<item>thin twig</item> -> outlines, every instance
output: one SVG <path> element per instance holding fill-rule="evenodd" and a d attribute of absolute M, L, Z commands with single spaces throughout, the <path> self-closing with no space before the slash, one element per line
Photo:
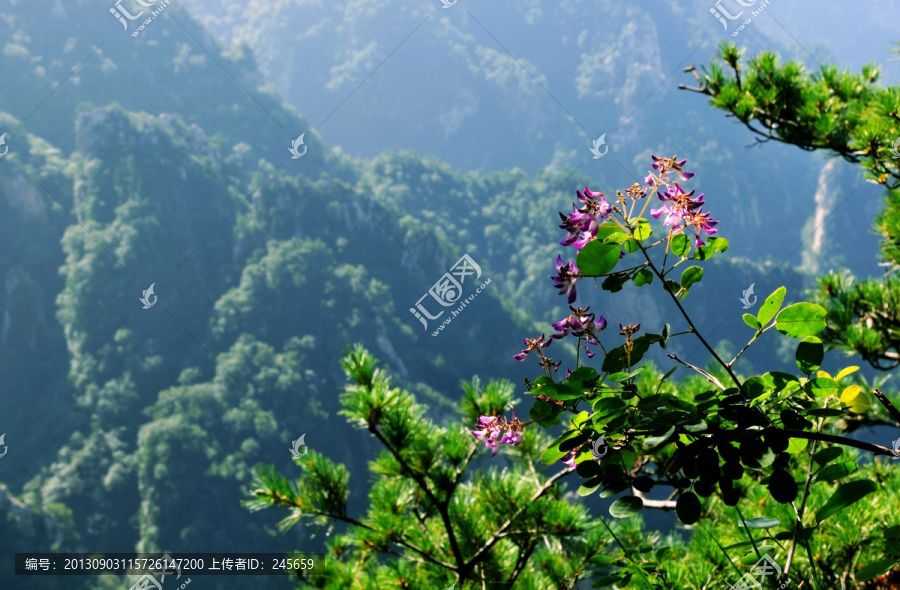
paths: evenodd
<path fill-rule="evenodd" d="M 813 466 L 813 456 L 817 448 L 818 441 L 813 441 L 810 451 L 806 479 L 803 493 L 799 510 L 795 506 L 796 520 L 795 525 L 784 571 L 785 577 L 789 573 L 799 534 L 799 530 L 803 528 L 802 520 L 811 485 Z M 824 419 L 820 419 L 817 430 L 820 430 Z"/>
<path fill-rule="evenodd" d="M 872 391 L 875 396 L 882 404 L 887 410 L 892 417 L 900 424 L 900 412 L 884 394 L 877 388 Z"/>
<path fill-rule="evenodd" d="M 799 438 L 817 441 L 830 442 L 841 445 L 848 446 L 871 452 L 876 455 L 890 456 L 894 456 L 893 452 L 889 449 L 885 447 L 844 437 L 822 433 L 791 430 L 782 430 L 783 433 L 791 438 Z"/>
<path fill-rule="evenodd" d="M 732 370 L 706 340 L 696 327 L 679 300 L 675 293 L 664 287 L 664 289 L 678 308 L 682 316 L 686 321 L 692 331 L 711 355 L 727 372 L 742 393 L 746 393 L 741 382 Z M 665 278 L 657 268 L 653 262 L 644 246 L 639 241 L 637 244 L 648 263 L 651 269 L 663 285 L 665 285 Z M 633 231 L 628 231 L 632 238 L 634 237 Z M 720 387 L 724 390 L 720 383 Z"/>
<path fill-rule="evenodd" d="M 738 514 L 742 524 L 743 524 L 751 544 L 758 559 L 761 559 L 762 557 L 756 544 L 755 540 L 752 535 L 749 528 L 746 524 L 745 520 L 737 505 L 734 506 L 734 507 Z"/>
<path fill-rule="evenodd" d="M 707 380 L 717 386 L 721 390 L 725 390 L 725 388 L 717 378 L 706 371 L 678 358 L 675 354 L 669 353 L 667 356 L 707 378 Z"/>
<path fill-rule="evenodd" d="M 639 490 L 632 488 L 633 495 L 642 500 L 644 508 L 649 508 L 667 510 L 671 510 L 676 508 L 676 502 L 670 499 L 668 500 L 657 500 L 647 499 Z"/>

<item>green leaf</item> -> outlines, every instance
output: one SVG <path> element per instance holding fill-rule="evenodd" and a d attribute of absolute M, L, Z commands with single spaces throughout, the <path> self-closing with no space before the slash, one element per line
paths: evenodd
<path fill-rule="evenodd" d="M 557 444 L 553 444 L 541 454 L 541 462 L 546 465 L 554 464 L 563 458 L 567 453 L 567 451 L 560 451 Z"/>
<path fill-rule="evenodd" d="M 613 502 L 609 509 L 610 514 L 616 518 L 627 518 L 635 515 L 639 513 L 643 507 L 643 501 L 639 498 L 635 496 L 624 496 Z"/>
<path fill-rule="evenodd" d="M 602 289 L 613 293 L 621 291 L 624 285 L 629 279 L 629 273 L 617 272 L 606 277 L 601 285 Z"/>
<path fill-rule="evenodd" d="M 615 244 L 608 244 L 604 243 L 599 240 L 593 240 L 584 246 L 579 253 L 576 259 L 576 265 L 584 276 L 599 276 L 604 275 L 613 270 L 619 260 L 620 252 L 620 247 Z"/>
<path fill-rule="evenodd" d="M 639 251 L 640 249 L 639 243 L 633 239 L 629 239 L 623 243 L 624 249 L 627 253 L 633 253 Z"/>
<path fill-rule="evenodd" d="M 627 235 L 617 222 L 604 222 L 599 225 L 596 235 L 597 240 L 602 241 L 613 235 L 618 234 Z"/>
<path fill-rule="evenodd" d="M 685 234 L 681 233 L 672 237 L 670 244 L 671 251 L 677 256 L 681 257 L 685 257 L 691 248 L 689 239 Z"/>
<path fill-rule="evenodd" d="M 826 482 L 830 482 L 847 477 L 857 470 L 856 462 L 848 461 L 844 462 L 836 463 L 823 467 L 819 472 L 815 479 L 816 482 L 822 481 Z"/>
<path fill-rule="evenodd" d="M 838 384 L 832 379 L 825 377 L 817 377 L 808 381 L 806 387 L 813 397 L 825 397 L 836 394 L 838 390 Z"/>
<path fill-rule="evenodd" d="M 671 437 L 675 430 L 675 426 L 671 426 L 663 435 L 650 437 L 644 440 L 644 447 L 649 451 L 653 451 L 662 445 Z"/>
<path fill-rule="evenodd" d="M 815 335 L 824 330 L 827 325 L 825 319 L 827 311 L 819 305 L 803 302 L 791 305 L 781 310 L 777 315 L 775 326 L 778 331 L 791 338 L 804 338 Z"/>
<path fill-rule="evenodd" d="M 688 289 L 696 283 L 700 282 L 703 276 L 703 269 L 698 266 L 691 266 L 682 273 L 681 280 L 681 286 L 686 289 Z"/>
<path fill-rule="evenodd" d="M 662 331 L 660 342 L 660 346 L 665 349 L 667 346 L 671 329 L 669 324 L 666 323 Z M 666 378 L 670 374 L 672 373 L 667 373 Z"/>
<path fill-rule="evenodd" d="M 743 320 L 747 325 L 755 330 L 759 330 L 761 327 L 761 325 L 756 318 L 756 317 L 748 313 L 743 313 Z"/>
<path fill-rule="evenodd" d="M 843 452 L 843 448 L 836 446 L 834 447 L 825 448 L 813 454 L 813 460 L 820 465 L 823 466 L 839 457 Z"/>
<path fill-rule="evenodd" d="M 653 272 L 646 268 L 643 268 L 635 275 L 633 280 L 635 285 L 639 286 L 648 285 L 652 283 L 654 277 Z"/>
<path fill-rule="evenodd" d="M 816 519 L 819 524 L 825 519 L 835 513 L 851 505 L 871 493 L 877 490 L 877 484 L 870 480 L 864 479 L 841 484 L 825 505 L 816 512 Z"/>
<path fill-rule="evenodd" d="M 652 229 L 648 220 L 644 218 L 638 220 L 637 226 L 634 229 L 634 236 L 638 241 L 642 241 L 650 237 L 652 233 Z"/>
<path fill-rule="evenodd" d="M 564 408 L 543 400 L 536 400 L 529 412 L 530 418 L 538 423 L 541 427 L 548 428 L 560 423 L 560 415 Z"/>
<path fill-rule="evenodd" d="M 666 290 L 674 294 L 679 292 L 681 289 L 681 285 L 675 281 L 670 279 L 666 279 L 664 283 Z"/>
<path fill-rule="evenodd" d="M 808 445 L 808 439 L 796 438 L 791 438 L 788 447 L 787 452 L 791 454 L 797 454 L 805 450 Z"/>
<path fill-rule="evenodd" d="M 558 447 L 559 452 L 567 453 L 586 443 L 593 433 L 592 429 L 579 434 L 578 436 L 568 439 L 560 443 Z"/>
<path fill-rule="evenodd" d="M 746 520 L 745 523 L 747 528 L 758 529 L 766 529 L 776 527 L 780 525 L 780 520 L 772 518 L 759 517 Z"/>
<path fill-rule="evenodd" d="M 813 336 L 805 338 L 798 345 L 795 357 L 798 368 L 805 374 L 810 375 L 814 372 L 819 369 L 824 358 L 824 347 L 821 340 Z"/>
<path fill-rule="evenodd" d="M 578 492 L 577 492 L 579 496 L 588 496 L 594 493 L 602 484 L 604 478 L 602 475 L 593 478 L 587 481 L 579 487 Z"/>
<path fill-rule="evenodd" d="M 761 325 L 765 326 L 773 319 L 780 309 L 786 294 L 786 288 L 782 286 L 772 293 L 761 306 L 757 315 L 757 319 Z"/>
<path fill-rule="evenodd" d="M 532 395 L 546 395 L 556 400 L 565 401 L 575 399 L 582 397 L 584 393 L 583 388 L 576 387 L 567 383 L 550 383 L 537 388 L 532 389 Z"/>
<path fill-rule="evenodd" d="M 681 494 L 676 504 L 676 514 L 681 522 L 688 525 L 698 522 L 701 514 L 701 504 L 696 494 L 690 491 Z"/>
<path fill-rule="evenodd" d="M 624 349 L 624 345 L 620 345 L 609 352 L 602 363 L 601 370 L 605 372 L 616 372 L 624 370 L 628 367 L 628 356 Z M 630 357 L 632 367 L 640 360 L 650 347 L 651 341 L 642 337 L 633 340 L 633 347 Z"/>
<path fill-rule="evenodd" d="M 579 385 L 583 383 L 591 382 L 598 378 L 598 373 L 594 368 L 586 366 L 582 366 L 574 370 L 569 377 L 568 382 L 572 384 Z"/>
<path fill-rule="evenodd" d="M 583 461 L 576 464 L 576 473 L 580 476 L 586 479 L 596 477 L 602 474 L 602 470 L 599 464 L 596 461 L 590 460 L 588 461 Z"/>
<path fill-rule="evenodd" d="M 872 579 L 886 572 L 896 563 L 896 559 L 888 557 L 878 560 L 863 567 L 860 570 L 856 572 L 855 577 L 857 581 L 864 582 Z"/>

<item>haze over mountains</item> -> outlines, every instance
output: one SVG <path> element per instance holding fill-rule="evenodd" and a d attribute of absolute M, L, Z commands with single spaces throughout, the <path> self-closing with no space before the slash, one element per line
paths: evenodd
<path fill-rule="evenodd" d="M 343 377 L 337 360 L 348 345 L 360 341 L 442 416 L 464 377 L 506 378 L 518 384 L 534 370 L 512 360 L 522 337 L 540 333 L 568 312 L 548 281 L 561 238 L 556 211 L 567 211 L 578 186 L 611 193 L 643 178 L 652 153 L 686 156 L 734 258 L 717 260 L 690 305 L 721 346 L 739 344 L 740 292 L 753 282 L 760 297 L 784 283 L 793 301 L 801 297 L 809 274 L 842 263 L 862 275 L 877 273 L 877 240 L 867 232 L 881 195 L 849 166 L 775 144 L 748 150 L 752 135 L 676 85 L 694 82 L 681 68 L 708 62 L 724 32 L 705 6 L 663 1 L 650 6 L 590 1 L 459 2 L 446 10 L 437 2 L 340 2 L 188 0 L 172 4 L 134 38 L 111 16 L 107 0 L 1 1 L 0 127 L 10 151 L 0 162 L 0 376 L 0 428 L 10 452 L 0 462 L 0 512 L 16 533 L 0 537 L 2 555 L 37 549 L 65 551 L 279 551 L 322 547 L 307 531 L 271 534 L 276 517 L 247 513 L 239 505 L 254 464 L 287 462 L 290 442 L 306 432 L 306 442 L 349 465 L 358 494 L 365 492 L 369 441 L 334 414 Z M 805 62 L 883 63 L 886 82 L 900 78 L 887 50 L 892 32 L 885 18 L 895 2 L 859 4 L 853 12 L 812 2 L 773 3 L 762 16 L 737 39 L 752 51 L 770 47 Z M 408 310 L 463 254 L 469 254 L 492 284 L 435 338 Z M 673 320 L 671 308 L 637 288 L 616 299 L 585 284 L 583 299 L 613 322 L 643 321 L 651 329 Z M 1 561 L 0 586 L 30 588 L 120 588 L 113 578 L 10 578 L 11 561 Z M 604 133 L 609 152 L 594 160 L 589 147 Z M 138 298 L 153 283 L 158 303 L 144 310 Z M 308 152 L 294 160 L 288 150 L 301 133 Z M 285 588 L 284 579 L 259 579 L 258 587 Z M 749 356 L 746 372 L 767 357 Z"/>

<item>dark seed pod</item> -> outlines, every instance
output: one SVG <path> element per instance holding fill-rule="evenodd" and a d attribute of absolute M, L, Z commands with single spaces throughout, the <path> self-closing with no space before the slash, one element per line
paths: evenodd
<path fill-rule="evenodd" d="M 771 430 L 766 432 L 764 436 L 766 444 L 772 451 L 776 455 L 787 450 L 789 443 L 789 437 L 780 430 Z"/>
<path fill-rule="evenodd" d="M 718 452 L 726 462 L 738 462 L 740 459 L 740 452 L 735 446 L 730 443 L 723 443 L 718 446 Z"/>
<path fill-rule="evenodd" d="M 688 460 L 683 464 L 682 470 L 685 476 L 689 479 L 696 479 L 699 475 L 696 466 L 696 462 L 692 460 Z"/>
<path fill-rule="evenodd" d="M 777 468 L 772 474 L 769 480 L 768 488 L 771 495 L 777 502 L 784 504 L 792 502 L 796 497 L 798 493 L 798 485 L 791 474 L 786 471 Z"/>
<path fill-rule="evenodd" d="M 706 498 L 711 496 L 713 492 L 713 488 L 714 484 L 703 480 L 697 480 L 693 486 L 693 490 L 700 496 Z"/>
<path fill-rule="evenodd" d="M 736 480 L 740 479 L 743 475 L 744 470 L 739 462 L 727 462 L 722 467 L 724 478 L 732 480 Z M 723 481 L 721 478 L 719 482 Z"/>
<path fill-rule="evenodd" d="M 701 451 L 696 458 L 696 468 L 701 478 L 708 479 L 713 479 L 717 480 L 719 475 L 719 456 L 714 449 L 707 448 Z"/>
<path fill-rule="evenodd" d="M 681 522 L 688 525 L 696 523 L 699 520 L 701 512 L 701 504 L 697 495 L 689 491 L 681 494 L 676 504 L 676 514 Z"/>
<path fill-rule="evenodd" d="M 740 449 L 741 459 L 744 464 L 750 467 L 759 467 L 759 461 L 765 453 L 768 447 L 760 438 L 748 438 L 741 442 Z"/>
<path fill-rule="evenodd" d="M 653 487 L 654 487 L 655 483 L 651 478 L 647 477 L 639 477 L 632 482 L 632 486 L 639 491 L 645 493 L 650 492 Z"/>

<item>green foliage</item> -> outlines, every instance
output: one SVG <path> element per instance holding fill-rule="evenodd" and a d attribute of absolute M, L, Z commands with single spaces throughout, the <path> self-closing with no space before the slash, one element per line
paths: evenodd
<path fill-rule="evenodd" d="M 369 352 L 357 346 L 341 360 L 349 382 L 341 396 L 342 414 L 354 425 L 369 432 L 383 449 L 369 468 L 374 478 L 366 514 L 358 517 L 347 514 L 349 472 L 314 450 L 295 462 L 303 474 L 293 482 L 270 466 L 260 466 L 244 506 L 254 511 L 275 507 L 289 510 L 279 525 L 284 531 L 303 519 L 328 528 L 345 522 L 347 531 L 328 542 L 328 555 L 317 564 L 314 577 L 296 573 L 308 585 L 319 588 L 442 588 L 456 582 L 458 588 L 478 588 L 500 584 L 518 588 L 574 588 L 579 579 L 590 578 L 615 561 L 601 535 L 599 525 L 582 507 L 567 500 L 561 480 L 570 470 L 550 476 L 541 473 L 540 456 L 548 440 L 537 436 L 506 454 L 508 467 L 477 471 L 473 463 L 480 445 L 464 426 L 481 416 L 502 414 L 513 401 L 513 386 L 507 382 L 482 383 L 477 378 L 463 385 L 463 398 L 460 405 L 465 421 L 440 426 L 425 417 L 425 408 L 409 393 L 394 386 Z"/>
<path fill-rule="evenodd" d="M 900 168 L 892 152 L 900 135 L 900 86 L 879 86 L 880 70 L 872 63 L 857 73 L 841 70 L 831 64 L 822 65 L 818 72 L 809 72 L 798 62 L 781 63 L 774 52 L 764 51 L 746 61 L 735 45 L 723 41 L 719 49 L 720 62 L 715 62 L 703 69 L 703 76 L 694 71 L 700 87 L 690 89 L 708 95 L 713 106 L 735 116 L 764 141 L 773 140 L 797 146 L 804 150 L 823 150 L 858 165 L 868 180 L 884 186 L 887 194 L 882 209 L 875 222 L 875 229 L 882 238 L 882 256 L 891 273 L 886 278 L 857 281 L 846 271 L 831 272 L 820 278 L 816 301 L 829 310 L 829 324 L 822 336 L 825 342 L 857 353 L 876 368 L 890 369 L 900 365 L 897 349 L 900 344 L 900 320 L 897 313 L 900 289 L 894 275 L 900 266 Z"/>

